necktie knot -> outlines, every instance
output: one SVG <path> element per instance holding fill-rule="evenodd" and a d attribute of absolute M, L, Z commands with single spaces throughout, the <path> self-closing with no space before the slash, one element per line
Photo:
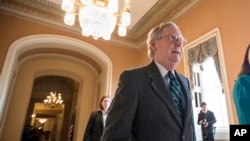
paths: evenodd
<path fill-rule="evenodd" d="M 180 86 L 176 78 L 173 73 L 174 72 L 169 71 L 167 74 L 167 78 L 168 77 L 170 82 L 169 83 L 170 88 L 171 87 L 175 87 L 175 89 L 178 89 L 178 94 L 180 94 Z"/>
<path fill-rule="evenodd" d="M 173 80 L 175 80 L 175 76 L 174 75 L 170 70 L 167 74 L 168 78 L 169 76 L 170 81 Z"/>

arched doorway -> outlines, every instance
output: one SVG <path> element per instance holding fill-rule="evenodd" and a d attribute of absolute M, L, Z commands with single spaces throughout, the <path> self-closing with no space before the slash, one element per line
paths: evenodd
<path fill-rule="evenodd" d="M 25 121 L 25 126 L 23 130 L 22 139 L 26 141 L 31 138 L 38 138 L 43 141 L 47 141 L 66 140 L 68 135 L 68 130 L 71 123 L 70 122 L 73 117 L 71 116 L 76 114 L 75 108 L 77 103 L 78 95 L 79 83 L 70 78 L 58 75 L 46 75 L 35 78 L 32 88 L 32 93 L 30 98 L 26 116 Z M 49 97 L 51 92 L 58 97 L 59 92 L 62 99 L 62 104 L 58 103 L 57 105 L 52 105 L 43 103 L 44 99 L 46 99 L 48 95 Z"/>
<path fill-rule="evenodd" d="M 1 116 L 1 139 L 6 140 L 19 140 L 21 136 L 25 121 L 25 119 L 32 91 L 33 82 L 37 77 L 49 75 L 57 75 L 69 78 L 79 83 L 78 98 L 76 102 L 76 123 L 74 137 L 75 140 L 80 140 L 87 120 L 89 115 L 83 113 L 89 113 L 94 109 L 96 104 L 95 102 L 98 97 L 102 95 L 109 95 L 111 83 L 111 72 L 112 66 L 108 57 L 101 51 L 95 47 L 79 40 L 63 36 L 53 35 L 34 35 L 22 38 L 14 42 L 11 46 L 8 52 L 1 76 L 0 83 L 5 82 L 5 84 L 0 87 L 2 105 L 0 106 L 2 111 Z M 13 127 L 17 132 L 13 134 Z M 15 118 L 18 113 L 18 120 Z"/>

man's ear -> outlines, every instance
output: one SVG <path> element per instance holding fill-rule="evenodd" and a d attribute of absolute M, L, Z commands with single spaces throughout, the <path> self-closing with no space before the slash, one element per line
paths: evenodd
<path fill-rule="evenodd" d="M 155 41 L 151 41 L 151 50 L 155 51 L 156 50 Z"/>

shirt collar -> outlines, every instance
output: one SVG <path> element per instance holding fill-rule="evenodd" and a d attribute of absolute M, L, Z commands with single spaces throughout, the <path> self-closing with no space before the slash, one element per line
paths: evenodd
<path fill-rule="evenodd" d="M 155 62 L 157 67 L 158 67 L 159 70 L 163 78 L 164 77 L 166 76 L 166 75 L 169 71 L 166 69 L 160 64 L 156 62 Z"/>
<path fill-rule="evenodd" d="M 207 109 L 204 111 L 202 110 L 203 113 L 207 113 L 208 110 Z"/>
<path fill-rule="evenodd" d="M 103 109 L 102 112 L 103 114 L 107 114 L 108 112 L 107 110 L 106 113 Z"/>

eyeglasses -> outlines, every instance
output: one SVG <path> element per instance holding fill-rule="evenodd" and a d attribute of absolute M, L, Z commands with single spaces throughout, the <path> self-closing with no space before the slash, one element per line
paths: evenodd
<path fill-rule="evenodd" d="M 157 39 L 160 39 L 165 38 L 173 42 L 181 41 L 179 42 L 184 43 L 186 42 L 186 39 L 181 35 L 163 35 L 165 36 L 161 36 Z"/>

